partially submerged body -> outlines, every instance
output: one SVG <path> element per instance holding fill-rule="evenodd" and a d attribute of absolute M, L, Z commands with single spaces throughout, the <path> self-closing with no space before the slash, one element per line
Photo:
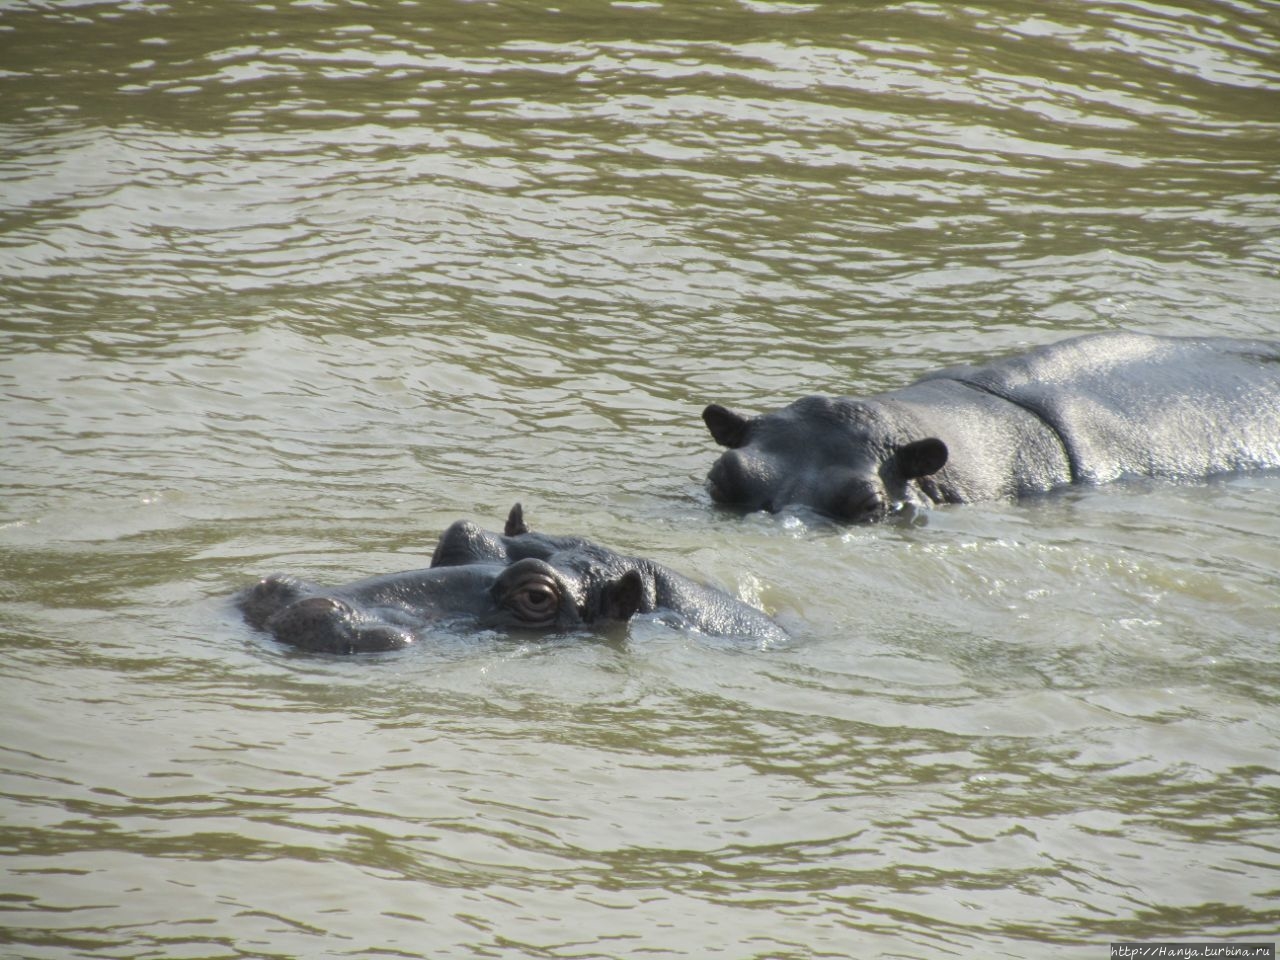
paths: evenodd
<path fill-rule="evenodd" d="M 1174 338 L 1125 333 L 1108 333 L 1074 338 L 985 365 L 942 370 L 901 389 L 864 398 L 805 397 L 778 411 L 749 419 L 712 403 L 702 415 L 714 439 L 728 448 L 707 475 L 712 499 L 746 509 L 778 511 L 789 505 L 804 505 L 842 521 L 882 520 L 905 504 L 958 503 L 1017 497 L 1075 483 L 1104 483 L 1128 477 L 1188 479 L 1240 471 L 1280 467 L 1280 342 L 1218 338 Z"/>

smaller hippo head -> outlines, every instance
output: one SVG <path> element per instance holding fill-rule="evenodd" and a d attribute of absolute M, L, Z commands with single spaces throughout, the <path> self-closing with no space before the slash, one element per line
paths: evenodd
<path fill-rule="evenodd" d="M 906 502 L 921 499 L 911 486 L 917 480 L 927 491 L 930 477 L 946 465 L 949 450 L 940 438 L 905 438 L 881 405 L 841 399 L 809 396 L 775 412 L 748 418 L 713 403 L 705 408 L 702 416 L 713 438 L 728 449 L 711 468 L 706 483 L 713 501 L 751 511 L 762 510 L 776 512 L 788 505 L 803 505 L 842 522 L 878 521 L 899 509 Z"/>
<path fill-rule="evenodd" d="M 285 643 L 313 651 L 343 654 L 401 649 L 443 627 L 507 631 L 563 632 L 603 623 L 626 621 L 639 613 L 667 612 L 685 625 L 720 635 L 773 639 L 785 636 L 764 614 L 715 589 L 699 585 L 649 560 L 623 556 L 587 540 L 529 532 L 518 503 L 512 510 L 502 535 L 486 531 L 469 521 L 455 521 L 440 538 L 429 568 L 378 576 L 338 587 L 327 587 L 288 576 L 269 576 L 240 593 L 237 600 L 246 620 Z"/>

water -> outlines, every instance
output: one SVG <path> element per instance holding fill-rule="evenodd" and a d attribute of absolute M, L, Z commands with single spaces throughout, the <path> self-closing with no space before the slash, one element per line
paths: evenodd
<path fill-rule="evenodd" d="M 876 392 L 936 368 L 1101 329 L 1280 337 L 1279 14 L 1274 4 L 1246 2 L 954 5 L 923 2 L 312 3 L 8 3 L 0 6 L 0 574 L 2 665 L 0 954 L 25 958 L 543 957 L 547 958 L 1102 957 L 1113 939 L 1276 939 L 1280 802 L 1280 480 L 1262 475 L 1183 486 L 1149 484 L 934 511 L 915 523 L 845 530 L 798 517 L 736 516 L 713 509 L 700 482 L 716 453 L 697 416 L 708 400 L 758 412 L 809 392 Z M 440 530 L 461 516 L 495 528 L 518 499 L 535 529 L 584 535 L 721 584 L 774 612 L 796 640 L 766 651 L 679 634 L 654 623 L 536 643 L 456 636 L 398 656 L 342 661 L 295 654 L 243 627 L 225 597 L 249 580 L 277 570 L 335 582 L 424 564 Z"/>

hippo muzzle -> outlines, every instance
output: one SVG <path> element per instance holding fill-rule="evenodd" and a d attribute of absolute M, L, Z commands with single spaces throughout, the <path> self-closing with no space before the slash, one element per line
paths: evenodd
<path fill-rule="evenodd" d="M 492 602 L 492 594 L 506 568 L 494 563 L 469 566 L 431 568 L 369 579 L 338 588 L 326 588 L 288 575 L 267 577 L 240 594 L 239 604 L 248 622 L 286 643 L 319 652 L 343 654 L 395 650 L 411 645 L 420 634 L 460 620 L 481 627 L 500 624 L 500 610 Z"/>

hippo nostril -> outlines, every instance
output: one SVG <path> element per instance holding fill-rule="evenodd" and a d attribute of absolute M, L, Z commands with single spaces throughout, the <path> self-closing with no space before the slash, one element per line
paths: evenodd
<path fill-rule="evenodd" d="M 259 628 L 275 613 L 293 603 L 304 595 L 305 585 L 297 578 L 286 576 L 269 576 L 239 595 L 238 601 L 247 621 Z"/>
<path fill-rule="evenodd" d="M 706 488 L 712 500 L 717 503 L 727 503 L 729 499 L 725 484 L 725 466 L 722 458 L 713 465 L 706 478 Z"/>
<path fill-rule="evenodd" d="M 713 466 L 707 475 L 707 489 L 713 501 L 726 505 L 744 505 L 751 498 L 749 494 L 751 486 L 748 480 L 750 475 L 742 460 L 741 454 L 736 451 L 730 451 L 722 456 Z"/>
<path fill-rule="evenodd" d="M 316 651 L 341 653 L 348 652 L 354 636 L 353 627 L 356 619 L 352 607 L 339 599 L 323 596 L 310 596 L 302 599 L 278 611 L 267 620 L 264 627 L 280 641 Z"/>

